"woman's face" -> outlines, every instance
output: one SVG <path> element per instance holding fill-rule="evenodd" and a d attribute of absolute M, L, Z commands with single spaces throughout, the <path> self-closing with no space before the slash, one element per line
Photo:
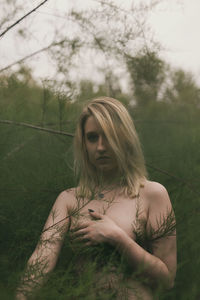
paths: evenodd
<path fill-rule="evenodd" d="M 97 170 L 97 172 L 99 172 L 103 175 L 108 175 L 116 171 L 117 169 L 117 164 L 112 151 L 107 140 L 104 133 L 99 125 L 93 116 L 89 116 L 85 124 L 84 133 L 85 143 L 88 156 L 90 162 Z"/>

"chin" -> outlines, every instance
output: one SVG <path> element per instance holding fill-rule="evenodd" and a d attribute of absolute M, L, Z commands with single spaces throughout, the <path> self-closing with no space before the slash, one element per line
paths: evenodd
<path fill-rule="evenodd" d="M 103 173 L 105 173 L 103 172 L 107 173 L 114 172 L 112 173 L 116 172 L 116 170 L 110 166 L 100 166 L 102 167 L 98 166 L 97 170 L 98 170 Z"/>

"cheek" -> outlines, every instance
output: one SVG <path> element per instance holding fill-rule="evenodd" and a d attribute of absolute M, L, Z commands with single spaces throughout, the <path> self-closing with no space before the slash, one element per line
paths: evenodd
<path fill-rule="evenodd" d="M 92 161 L 94 158 L 94 150 L 92 146 L 87 144 L 86 142 L 86 150 L 89 161 Z"/>

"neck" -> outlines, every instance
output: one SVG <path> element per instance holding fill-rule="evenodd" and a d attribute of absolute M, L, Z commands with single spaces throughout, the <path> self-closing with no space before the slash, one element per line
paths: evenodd
<path fill-rule="evenodd" d="M 110 187 L 112 186 L 116 186 L 116 187 L 120 185 L 121 179 L 121 178 L 117 173 L 113 174 L 113 172 L 108 174 L 103 173 L 105 174 L 98 174 L 98 179 L 97 177 L 98 182 L 98 186 L 103 189 L 105 188 L 105 189 Z"/>

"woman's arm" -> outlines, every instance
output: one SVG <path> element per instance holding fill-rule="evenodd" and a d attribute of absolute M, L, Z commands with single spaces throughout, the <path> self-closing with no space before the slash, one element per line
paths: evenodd
<path fill-rule="evenodd" d="M 124 231 L 119 230 L 115 232 L 115 239 L 114 237 L 115 244 L 119 251 L 125 255 L 128 261 L 133 267 L 133 268 L 142 267 L 144 273 L 152 283 L 156 284 L 161 283 L 166 289 L 173 287 L 176 271 L 176 233 L 174 228 L 175 220 L 170 200 L 166 189 L 161 185 L 157 183 L 151 183 L 151 186 L 148 191 L 148 195 L 149 208 L 146 228 L 148 237 L 150 238 L 152 252 L 149 253 L 128 236 Z"/>
<path fill-rule="evenodd" d="M 176 272 L 176 238 L 174 226 L 175 224 L 175 220 L 170 200 L 166 189 L 161 185 L 155 182 L 151 182 L 145 192 L 145 197 L 148 203 L 147 220 L 146 228 L 147 234 L 150 239 L 152 252 L 150 253 L 143 248 L 135 241 L 109 217 L 90 210 L 89 211 L 92 218 L 98 220 L 85 222 L 75 233 L 76 239 L 85 240 L 87 246 L 104 242 L 109 243 L 116 247 L 126 258 L 129 265 L 132 266 L 133 270 L 137 269 L 142 270 L 142 274 L 145 274 L 151 284 L 160 284 L 166 288 L 171 288 L 173 285 Z M 170 222 L 174 222 L 168 227 L 170 228 L 164 226 Z M 171 217 L 169 218 L 169 212 L 171 211 L 170 215 Z M 173 221 L 169 219 L 173 217 Z"/>
<path fill-rule="evenodd" d="M 17 290 L 16 298 L 20 300 L 26 299 L 26 294 L 30 293 L 34 290 L 38 288 L 43 282 L 45 275 L 52 271 L 56 264 L 58 257 L 64 238 L 66 232 L 67 232 L 69 223 L 68 212 L 72 197 L 71 193 L 64 191 L 57 198 L 54 204 L 46 222 L 39 241 L 33 253 L 29 259 L 27 265 L 23 278 L 21 279 L 21 283 Z"/>

